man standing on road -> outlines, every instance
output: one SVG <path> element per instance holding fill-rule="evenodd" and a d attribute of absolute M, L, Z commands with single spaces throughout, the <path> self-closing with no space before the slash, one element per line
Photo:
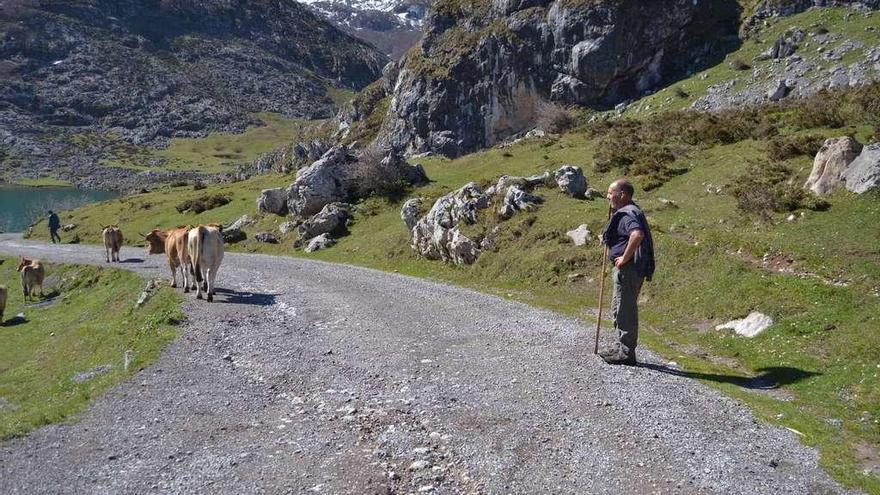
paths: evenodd
<path fill-rule="evenodd" d="M 619 364 L 632 365 L 636 364 L 636 349 L 638 334 L 638 312 L 637 301 L 644 279 L 650 280 L 654 270 L 653 238 L 642 210 L 632 200 L 635 188 L 627 179 L 622 178 L 614 181 L 608 188 L 607 196 L 612 214 L 603 234 L 603 243 L 607 245 L 609 260 L 615 265 L 612 271 L 613 287 L 612 310 L 614 326 L 618 333 L 618 342 L 613 346 L 599 352 L 600 356 L 609 364 Z"/>
<path fill-rule="evenodd" d="M 48 215 L 48 227 L 51 239 L 53 243 L 60 243 L 61 241 L 58 231 L 60 228 L 60 220 L 57 214 L 56 214 L 51 210 L 49 210 Z"/>

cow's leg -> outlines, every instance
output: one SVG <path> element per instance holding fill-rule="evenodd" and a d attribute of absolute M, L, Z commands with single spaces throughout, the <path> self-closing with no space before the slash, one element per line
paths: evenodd
<path fill-rule="evenodd" d="M 177 285 L 176 280 L 177 280 L 176 275 L 177 275 L 176 271 L 177 271 L 174 261 L 171 259 L 169 259 L 169 266 L 171 273 L 171 287 L 176 289 Z"/>
<path fill-rule="evenodd" d="M 208 269 L 206 274 L 207 292 L 207 302 L 213 302 L 213 298 L 214 290 L 215 285 L 214 285 L 216 274 L 216 269 Z"/>
<path fill-rule="evenodd" d="M 105 246 L 106 263 L 107 262 L 108 264 L 111 260 L 110 250 L 109 248 Z"/>

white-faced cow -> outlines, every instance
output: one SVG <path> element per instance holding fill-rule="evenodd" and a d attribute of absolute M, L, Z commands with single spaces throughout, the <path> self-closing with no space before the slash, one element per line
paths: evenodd
<path fill-rule="evenodd" d="M 106 262 L 114 261 L 119 262 L 119 254 L 123 241 L 123 236 L 121 231 L 117 225 L 108 225 L 110 226 L 103 227 L 102 234 L 106 257 Z"/>
<path fill-rule="evenodd" d="M 201 299 L 204 290 L 208 302 L 212 302 L 215 289 L 215 283 L 216 275 L 224 255 L 223 241 L 219 225 L 202 225 L 189 231 L 188 236 L 188 247 L 193 268 L 196 277 L 197 293 L 197 298 Z"/>
<path fill-rule="evenodd" d="M 36 287 L 40 286 L 40 296 L 44 295 L 42 286 L 45 273 L 44 267 L 39 260 L 20 257 L 20 261 L 17 269 L 20 273 L 21 282 L 24 298 L 26 300 L 30 299 Z"/>
<path fill-rule="evenodd" d="M 147 243 L 147 254 L 158 254 L 165 253 L 171 272 L 171 287 L 177 287 L 177 269 L 181 269 L 183 282 L 184 292 L 188 292 L 191 287 L 195 290 L 195 277 L 192 277 L 191 265 L 187 245 L 187 232 L 193 227 L 185 226 L 164 231 L 154 230 L 144 236 Z"/>

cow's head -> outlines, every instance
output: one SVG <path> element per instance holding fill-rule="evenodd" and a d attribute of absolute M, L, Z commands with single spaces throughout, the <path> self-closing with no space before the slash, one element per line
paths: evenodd
<path fill-rule="evenodd" d="M 160 254 L 165 252 L 165 240 L 167 236 L 167 233 L 159 230 L 154 229 L 148 234 L 144 236 L 146 243 L 147 254 Z"/>
<path fill-rule="evenodd" d="M 16 270 L 20 272 L 21 272 L 24 267 L 32 265 L 34 261 L 33 259 L 26 258 L 22 256 L 20 256 L 19 264 L 18 265 Z"/>

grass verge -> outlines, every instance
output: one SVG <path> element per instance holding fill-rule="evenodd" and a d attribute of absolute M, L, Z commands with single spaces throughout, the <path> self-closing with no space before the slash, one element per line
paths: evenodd
<path fill-rule="evenodd" d="M 35 304 L 24 304 L 14 258 L 0 258 L 0 283 L 9 288 L 4 324 L 0 328 L 0 441 L 20 436 L 44 425 L 70 420 L 87 407 L 89 401 L 151 362 L 176 334 L 175 324 L 183 318 L 178 297 L 171 289 L 162 287 L 140 309 L 134 306 L 144 286 L 143 278 L 127 271 L 87 266 L 48 264 L 44 292 L 47 296 Z M 124 353 L 131 350 L 131 362 L 128 370 L 124 370 Z M 84 379 L 83 373 L 95 373 L 92 378 Z M 24 313 L 24 319 L 14 317 L 17 313 Z"/>

